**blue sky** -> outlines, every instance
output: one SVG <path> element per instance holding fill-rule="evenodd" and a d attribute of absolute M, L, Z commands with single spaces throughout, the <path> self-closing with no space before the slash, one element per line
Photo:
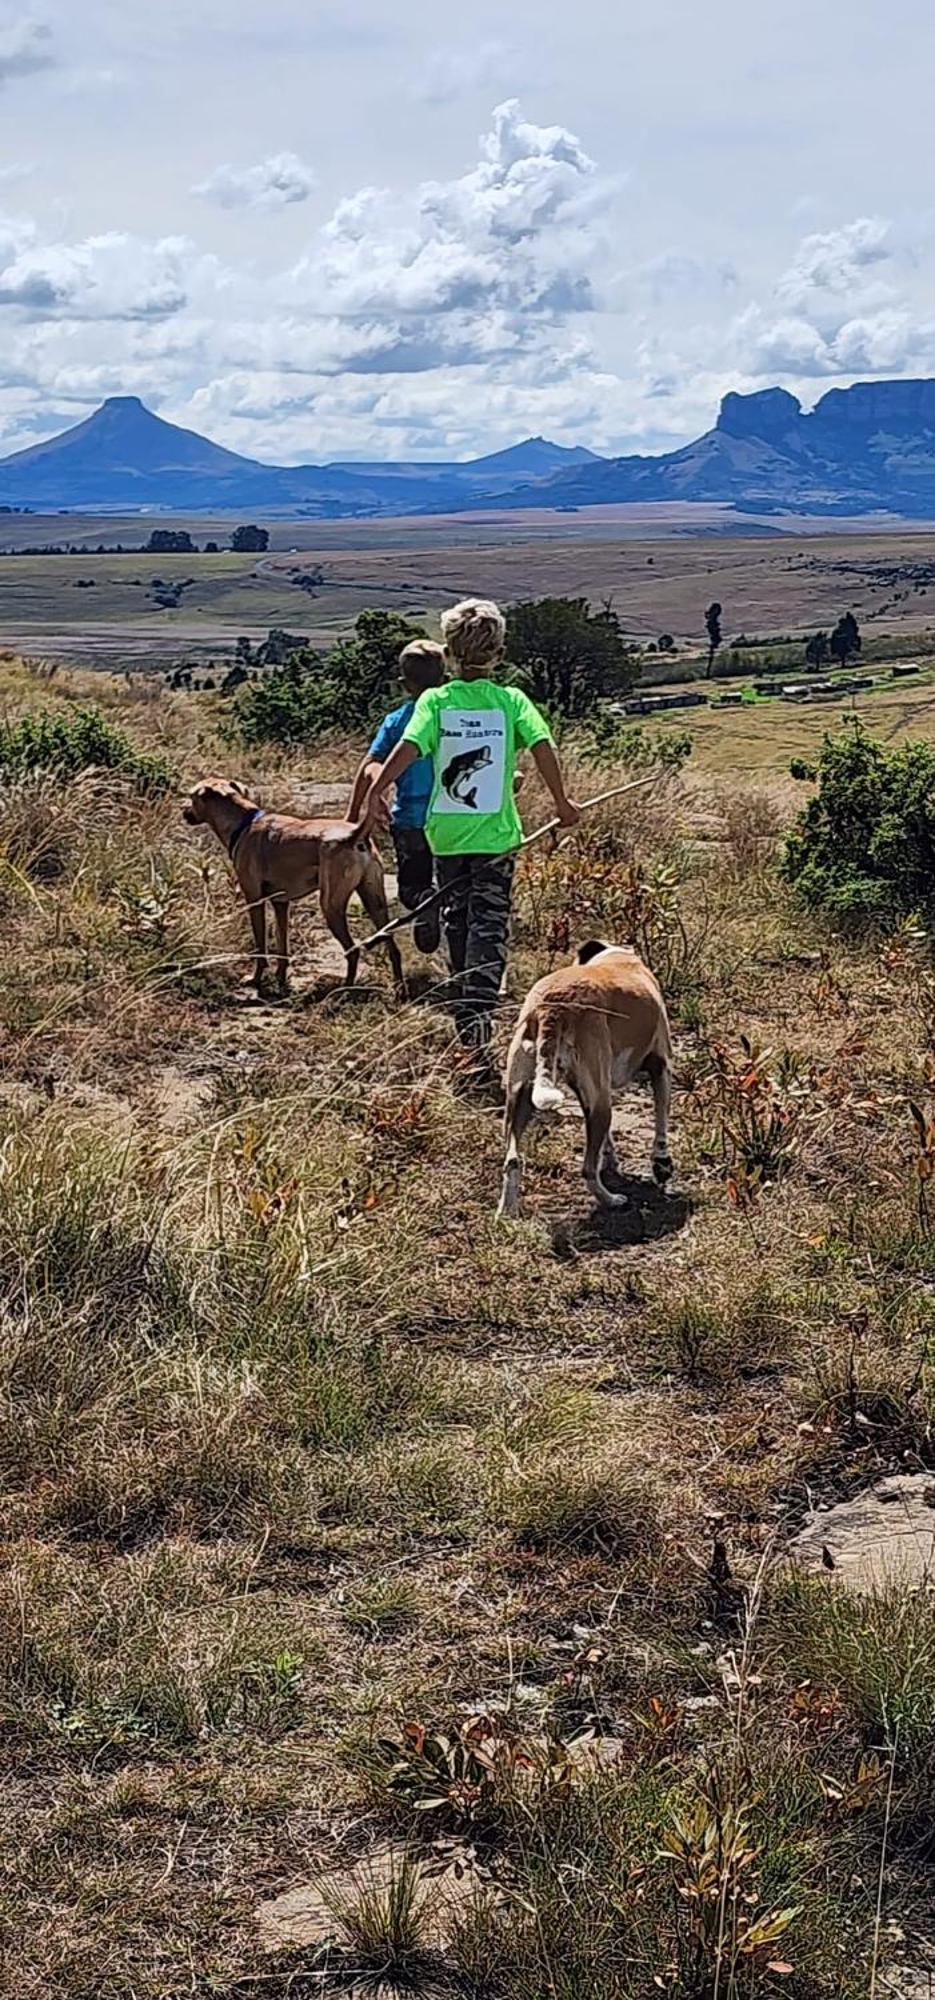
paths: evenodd
<path fill-rule="evenodd" d="M 627 6 L 592 0 L 549 11 L 537 0 L 444 10 L 429 1 L 306 0 L 38 0 L 26 11 L 0 0 L 0 452 L 80 421 L 106 394 L 131 393 L 237 449 L 282 462 L 345 456 L 468 456 L 537 432 L 607 451 L 665 450 L 708 426 L 724 390 L 781 382 L 811 403 L 827 386 L 876 375 L 935 373 L 935 212 L 927 189 L 935 17 L 923 0 L 792 0 L 770 11 L 729 0 Z"/>

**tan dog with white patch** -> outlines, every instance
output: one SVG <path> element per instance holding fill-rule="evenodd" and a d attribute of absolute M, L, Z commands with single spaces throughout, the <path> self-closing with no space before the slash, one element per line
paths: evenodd
<path fill-rule="evenodd" d="M 627 1197 L 608 1188 L 603 1178 L 604 1169 L 617 1167 L 611 1139 L 612 1089 L 624 1087 L 642 1073 L 649 1077 L 654 1097 L 656 1123 L 651 1162 L 656 1183 L 664 1187 L 674 1171 L 668 1149 L 672 1049 L 665 1003 L 655 978 L 632 949 L 591 941 L 580 949 L 575 963 L 543 978 L 530 990 L 522 1009 L 507 1058 L 505 1132 L 507 1146 L 498 1216 L 511 1218 L 518 1214 L 523 1168 L 520 1144 L 534 1112 L 558 1108 L 563 1100 L 562 1082 L 567 1083 L 580 1102 L 587 1123 L 584 1178 L 597 1199 L 608 1208 L 625 1207 Z"/>
<path fill-rule="evenodd" d="M 347 907 L 355 891 L 377 929 L 388 923 L 383 870 L 379 855 L 359 824 L 335 819 L 307 819 L 266 811 L 253 802 L 242 787 L 230 780 L 212 779 L 196 785 L 182 816 L 189 825 L 208 824 L 226 848 L 249 910 L 255 945 L 254 983 L 261 991 L 267 969 L 267 902 L 272 904 L 277 934 L 277 982 L 282 992 L 287 984 L 289 904 L 318 891 L 321 911 L 328 928 L 347 954 L 346 985 L 353 986 L 360 956 L 347 922 Z M 402 963 L 395 939 L 386 941 L 398 994 L 403 991 Z"/>

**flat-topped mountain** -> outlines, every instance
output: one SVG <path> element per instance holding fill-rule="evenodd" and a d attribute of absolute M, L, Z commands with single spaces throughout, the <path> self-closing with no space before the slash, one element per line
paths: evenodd
<path fill-rule="evenodd" d="M 748 511 L 798 510 L 833 514 L 882 510 L 924 517 L 935 516 L 935 380 L 861 383 L 827 392 L 811 412 L 804 412 L 797 397 L 780 388 L 725 396 L 714 428 L 682 449 L 655 457 L 627 456 L 561 472 L 547 483 L 516 487 L 510 498 L 515 506 L 567 505 L 659 501 L 728 501 Z"/>

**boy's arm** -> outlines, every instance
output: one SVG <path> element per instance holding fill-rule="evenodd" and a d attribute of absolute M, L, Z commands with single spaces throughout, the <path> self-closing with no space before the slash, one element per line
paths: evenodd
<path fill-rule="evenodd" d="M 369 766 L 373 773 L 362 803 L 360 818 L 365 826 L 370 826 L 378 819 L 380 802 L 389 785 L 398 781 L 400 777 L 421 754 L 415 743 L 405 738 L 400 741 L 383 766 Z"/>
<path fill-rule="evenodd" d="M 580 817 L 579 808 L 566 795 L 562 773 L 554 747 L 549 739 L 545 737 L 531 746 L 531 753 L 538 770 L 552 797 L 558 819 L 563 826 L 572 827 L 578 824 Z"/>
<path fill-rule="evenodd" d="M 361 761 L 356 771 L 346 814 L 347 820 L 356 823 L 361 816 L 363 803 L 370 785 L 374 778 L 382 771 L 382 764 L 369 753 Z"/>

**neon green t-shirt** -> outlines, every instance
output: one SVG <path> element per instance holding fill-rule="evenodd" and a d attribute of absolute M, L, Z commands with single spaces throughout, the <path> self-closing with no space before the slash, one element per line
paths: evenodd
<path fill-rule="evenodd" d="M 513 794 L 517 751 L 551 739 L 548 726 L 527 695 L 515 687 L 499 685 L 487 679 L 461 680 L 425 691 L 419 698 L 402 738 L 433 759 L 435 782 L 424 831 L 433 853 L 444 855 L 464 853 L 498 854 L 516 847 L 522 839 L 522 826 Z"/>

